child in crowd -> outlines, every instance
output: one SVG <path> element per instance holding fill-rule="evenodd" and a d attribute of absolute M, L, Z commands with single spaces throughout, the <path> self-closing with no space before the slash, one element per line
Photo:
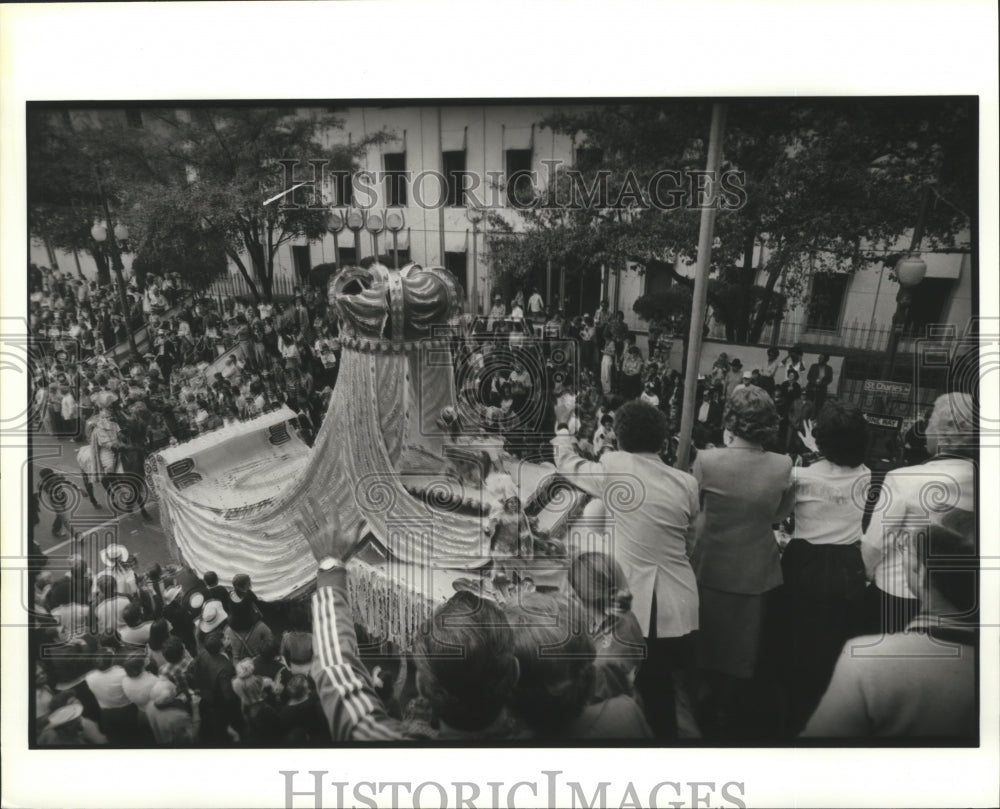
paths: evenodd
<path fill-rule="evenodd" d="M 645 643 L 639 623 L 631 608 L 632 596 L 625 576 L 620 566 L 607 553 L 585 552 L 578 555 L 571 564 L 569 578 L 574 593 L 584 613 L 585 623 L 596 648 L 597 680 L 593 701 L 598 702 L 623 694 L 635 697 L 634 684 L 636 674 L 645 655 Z"/>
<path fill-rule="evenodd" d="M 617 450 L 617 440 L 614 429 L 614 417 L 613 413 L 607 413 L 600 418 L 600 425 L 595 432 L 593 442 L 593 450 L 595 457 L 599 459 L 604 452 Z"/>

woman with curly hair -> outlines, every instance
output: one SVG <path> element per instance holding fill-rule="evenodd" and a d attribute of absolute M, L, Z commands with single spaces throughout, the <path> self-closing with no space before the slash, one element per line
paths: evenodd
<path fill-rule="evenodd" d="M 777 625 L 781 626 L 781 672 L 789 697 L 792 725 L 799 730 L 817 704 L 828 683 L 841 648 L 848 639 L 860 632 L 866 582 L 861 546 L 863 517 L 872 475 L 864 462 L 868 441 L 868 424 L 861 409 L 853 403 L 831 400 L 825 403 L 815 423 L 806 422 L 800 438 L 807 449 L 820 455 L 812 464 L 795 467 L 794 536 L 782 554 L 782 607 Z"/>
<path fill-rule="evenodd" d="M 752 678 L 756 670 L 767 594 L 782 584 L 780 557 L 772 526 L 790 513 L 793 504 L 792 461 L 788 456 L 766 451 L 763 446 L 772 440 L 778 426 L 778 416 L 772 399 L 760 388 L 750 387 L 733 392 L 723 414 L 725 447 L 698 452 L 692 471 L 698 483 L 703 516 L 692 557 L 699 593 L 699 658 L 709 692 L 706 719 L 717 726 L 726 726 L 739 686 Z"/>

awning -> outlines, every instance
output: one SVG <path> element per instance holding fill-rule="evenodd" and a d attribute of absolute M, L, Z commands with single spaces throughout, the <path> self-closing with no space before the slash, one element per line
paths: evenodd
<path fill-rule="evenodd" d="M 503 134 L 503 150 L 518 149 L 528 149 L 532 148 L 532 141 L 533 127 L 530 126 L 526 127 L 504 127 Z"/>
<path fill-rule="evenodd" d="M 445 252 L 468 252 L 468 230 L 445 230 Z"/>
<path fill-rule="evenodd" d="M 442 151 L 466 151 L 466 128 L 461 129 L 443 130 L 441 134 Z"/>

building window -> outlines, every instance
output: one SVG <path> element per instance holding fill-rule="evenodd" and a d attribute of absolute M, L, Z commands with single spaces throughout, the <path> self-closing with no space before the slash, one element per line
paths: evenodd
<path fill-rule="evenodd" d="M 514 208 L 524 208 L 529 206 L 534 197 L 534 189 L 531 175 L 532 161 L 532 149 L 508 149 L 505 154 L 506 170 L 506 190 L 508 205 Z"/>
<path fill-rule="evenodd" d="M 955 279 L 945 278 L 926 278 L 911 289 L 911 301 L 907 317 L 906 330 L 912 334 L 919 336 L 926 334 L 926 327 L 943 323 L 946 310 L 950 302 L 956 283 Z"/>
<path fill-rule="evenodd" d="M 389 267 L 393 267 L 395 263 L 395 258 L 390 234 L 386 241 L 384 257 L 382 263 Z M 410 256 L 410 252 L 408 248 L 400 248 L 398 251 L 398 266 L 395 268 L 403 268 L 411 261 Z"/>
<path fill-rule="evenodd" d="M 644 277 L 645 283 L 644 295 L 653 296 L 666 294 L 669 290 L 673 282 L 672 271 L 673 265 L 658 261 L 652 260 L 646 264 Z"/>
<path fill-rule="evenodd" d="M 407 205 L 406 153 L 389 153 L 383 156 L 384 164 L 384 170 L 386 174 L 386 201 L 388 207 L 401 207 Z"/>
<path fill-rule="evenodd" d="M 339 246 L 340 267 L 345 267 L 356 266 L 358 261 L 356 249 L 352 247 Z"/>
<path fill-rule="evenodd" d="M 292 251 L 295 273 L 298 280 L 303 283 L 308 282 L 311 265 L 310 245 L 303 245 L 301 246 L 292 246 Z"/>
<path fill-rule="evenodd" d="M 444 175 L 447 181 L 448 191 L 448 205 L 455 207 L 463 207 L 466 203 L 466 193 L 463 188 L 463 180 L 466 170 L 466 152 L 462 151 L 446 151 L 442 153 L 442 160 Z"/>
<path fill-rule="evenodd" d="M 127 109 L 125 112 L 127 122 L 130 127 L 138 129 L 143 127 L 143 120 L 141 111 L 137 109 Z"/>
<path fill-rule="evenodd" d="M 463 291 L 468 289 L 468 263 L 466 251 L 460 252 L 445 252 L 445 268 L 452 273 L 457 281 L 462 287 Z"/>
<path fill-rule="evenodd" d="M 813 274 L 808 308 L 807 329 L 817 331 L 835 331 L 839 328 L 842 306 L 846 292 L 849 275 L 845 273 L 817 273 Z"/>

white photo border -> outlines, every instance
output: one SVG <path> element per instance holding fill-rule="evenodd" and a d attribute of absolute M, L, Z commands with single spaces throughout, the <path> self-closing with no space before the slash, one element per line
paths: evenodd
<path fill-rule="evenodd" d="M 5 331 L 24 317 L 26 245 L 24 118 L 26 101 L 106 100 L 467 98 L 814 95 L 978 95 L 980 100 L 980 310 L 996 327 L 998 288 L 997 8 L 991 0 L 972 2 L 699 2 L 533 3 L 386 2 L 240 3 L 7 4 L 0 7 L 0 224 L 0 303 Z M 608 804 L 617 806 L 625 783 L 633 782 L 640 797 L 661 780 L 685 784 L 680 802 L 689 807 L 691 782 L 714 783 L 717 806 L 722 783 L 743 783 L 737 795 L 747 806 L 986 806 L 995 804 L 998 787 L 997 631 L 983 630 L 980 749 L 589 749 L 413 750 L 27 751 L 27 633 L 3 630 L 2 790 L 4 806 L 56 807 L 285 806 L 284 770 L 299 771 L 296 789 L 308 787 L 308 770 L 327 771 L 326 781 L 409 781 L 546 782 L 542 771 L 562 770 L 561 781 L 580 780 L 591 794 L 599 781 L 613 781 Z M 17 554 L 24 448 L 2 437 L 3 555 Z M 983 621 L 997 624 L 998 564 L 984 574 Z M 994 491 L 999 477 L 995 450 L 981 458 L 983 488 Z M 3 615 L 18 608 L 10 571 L 3 571 Z M 981 526 L 997 526 L 997 497 L 982 497 Z M 3 413 L 22 406 L 24 389 L 2 390 Z M 983 387 L 982 406 L 996 417 L 996 378 Z M 983 555 L 1000 558 L 995 530 L 982 532 Z M 519 805 L 546 804 L 547 794 L 523 789 Z M 295 806 L 313 806 L 310 798 L 296 798 Z M 322 805 L 335 806 L 332 787 Z"/>

